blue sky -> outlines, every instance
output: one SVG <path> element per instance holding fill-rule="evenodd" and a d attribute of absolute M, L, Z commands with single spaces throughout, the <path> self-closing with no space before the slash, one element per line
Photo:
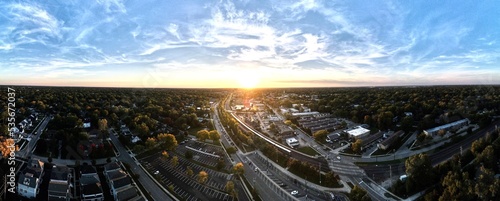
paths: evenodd
<path fill-rule="evenodd" d="M 246 85 L 260 87 L 315 87 L 468 84 L 500 84 L 500 1 L 486 1 L 318 1 L 314 0 L 292 1 L 216 1 L 158 0 L 130 1 L 110 0 L 88 1 L 69 0 L 51 1 L 16 1 L 0 1 L 0 84 L 80 86 L 175 87 L 242 87 Z"/>

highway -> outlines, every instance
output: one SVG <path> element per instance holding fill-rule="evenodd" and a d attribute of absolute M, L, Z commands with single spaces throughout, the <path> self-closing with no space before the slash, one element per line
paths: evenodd
<path fill-rule="evenodd" d="M 276 192 L 269 188 L 263 185 L 254 185 L 257 184 L 263 184 L 264 182 L 262 178 L 261 178 L 253 171 L 252 166 L 250 166 L 242 160 L 245 156 L 238 150 L 236 154 L 231 156 L 230 157 L 234 164 L 241 162 L 246 165 L 244 165 L 245 172 L 244 175 L 248 182 L 252 184 L 259 194 L 262 200 L 280 200 L 280 196 Z M 215 127 L 221 135 L 221 142 L 225 147 L 234 146 L 234 144 L 225 129 L 221 125 L 217 110 L 217 107 L 219 103 L 215 103 L 213 107 L 214 108 L 213 117 Z"/>

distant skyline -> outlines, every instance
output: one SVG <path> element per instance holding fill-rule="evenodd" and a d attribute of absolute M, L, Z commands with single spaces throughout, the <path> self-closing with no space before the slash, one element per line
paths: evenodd
<path fill-rule="evenodd" d="M 183 0 L 163 1 L 159 0 L 137 1 L 104 0 L 94 1 L 8 1 L 0 1 L 0 85 L 96 86 L 101 87 L 229 88 L 248 87 L 334 87 L 375 86 L 500 84 L 500 2 L 491 0 L 481 1 L 325 1 L 306 0 L 298 1 L 252 1 L 248 0 L 220 1 L 187 1 Z"/>

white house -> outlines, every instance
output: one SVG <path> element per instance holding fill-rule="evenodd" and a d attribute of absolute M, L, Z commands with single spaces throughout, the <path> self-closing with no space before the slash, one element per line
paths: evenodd
<path fill-rule="evenodd" d="M 32 199 L 36 198 L 37 195 L 39 191 L 39 188 L 42 182 L 43 172 L 44 163 L 42 161 L 38 160 L 30 160 L 27 167 L 26 168 L 19 177 L 17 191 L 20 196 Z"/>

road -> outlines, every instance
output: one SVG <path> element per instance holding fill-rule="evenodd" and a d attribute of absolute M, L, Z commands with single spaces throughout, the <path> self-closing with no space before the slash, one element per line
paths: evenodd
<path fill-rule="evenodd" d="M 153 199 L 158 201 L 162 200 L 166 201 L 170 201 L 174 200 L 156 184 L 136 162 L 129 154 L 124 146 L 119 141 L 115 135 L 117 133 L 113 129 L 109 129 L 110 133 L 110 137 L 115 147 L 119 153 L 117 160 L 125 163 L 129 164 L 131 169 L 134 173 L 139 175 L 138 183 L 139 181 L 147 192 L 142 192 L 149 194 Z"/>
<path fill-rule="evenodd" d="M 30 134 L 31 138 L 31 139 L 23 149 L 18 151 L 17 154 L 18 155 L 23 158 L 27 158 L 34 150 L 32 149 L 34 149 L 39 138 L 43 131 L 44 130 L 51 119 L 51 116 L 45 116 L 42 122 L 41 122 L 36 130 Z M 33 133 L 37 133 L 36 135 Z"/>
<path fill-rule="evenodd" d="M 494 132 L 495 126 L 500 125 L 500 121 L 496 121 L 489 126 L 473 134 L 468 136 L 464 139 L 459 142 L 449 146 L 440 150 L 421 150 L 421 152 L 430 151 L 434 151 L 428 155 L 433 166 L 435 166 L 446 161 L 451 158 L 456 154 L 460 153 L 461 147 L 463 151 L 469 149 L 473 142 L 478 139 L 484 136 L 488 132 Z M 403 162 L 398 164 L 388 165 L 370 165 L 362 166 L 368 176 L 371 176 L 372 179 L 376 181 L 382 181 L 390 177 L 392 171 L 392 176 L 405 174 L 405 166 Z M 405 157 L 409 157 L 409 155 L 396 155 L 396 157 L 392 156 L 380 157 L 376 160 L 381 161 L 386 161 Z M 358 160 L 365 162 L 367 161 L 371 162 L 375 162 L 374 159 L 364 158 Z M 417 154 L 414 151 L 411 155 Z"/>
<path fill-rule="evenodd" d="M 245 171 L 244 175 L 245 177 L 257 191 L 262 200 L 281 200 L 280 196 L 273 190 L 263 185 L 254 185 L 257 184 L 262 184 L 265 182 L 260 178 L 256 174 L 249 165 L 244 165 Z M 234 144 L 225 129 L 223 128 L 218 115 L 217 108 L 219 103 L 215 103 L 213 107 L 214 107 L 214 111 L 213 115 L 214 125 L 215 127 L 221 135 L 221 142 L 225 147 L 234 146 Z M 241 162 L 245 164 L 245 161 L 243 161 L 239 158 L 244 158 L 244 155 L 238 150 L 236 155 L 230 156 L 230 158 L 234 164 Z"/>

